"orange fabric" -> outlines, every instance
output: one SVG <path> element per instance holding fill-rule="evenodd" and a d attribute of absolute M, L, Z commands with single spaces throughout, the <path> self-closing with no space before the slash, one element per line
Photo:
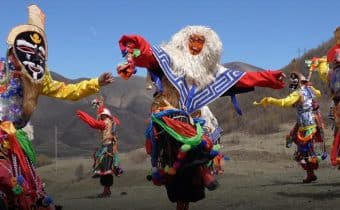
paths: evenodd
<path fill-rule="evenodd" d="M 311 140 L 315 134 L 316 132 L 316 128 L 310 135 L 306 136 L 304 136 L 304 131 L 299 131 L 297 132 L 297 136 L 298 140 L 303 142 L 304 143 L 305 143 Z"/>
<path fill-rule="evenodd" d="M 124 80 L 128 80 L 135 72 L 131 67 L 130 65 L 132 64 L 128 63 L 126 64 L 124 64 L 120 66 L 117 68 L 117 72 L 121 78 L 126 79 Z"/>

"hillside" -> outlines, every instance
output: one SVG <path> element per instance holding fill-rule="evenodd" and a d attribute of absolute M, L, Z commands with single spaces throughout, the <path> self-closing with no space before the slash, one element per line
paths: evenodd
<path fill-rule="evenodd" d="M 83 110 L 95 116 L 96 110 L 92 109 L 90 105 L 90 101 L 97 96 L 90 96 L 77 102 L 59 100 L 43 96 L 39 98 L 38 107 L 32 118 L 32 123 L 35 129 L 35 138 L 34 143 L 38 151 L 49 155 L 54 154 L 55 126 L 57 129 L 59 156 L 72 156 L 82 154 L 90 154 L 94 147 L 98 146 L 99 132 L 91 128 L 75 116 L 76 109 Z M 120 149 L 124 151 L 140 147 L 143 145 L 145 120 L 147 117 L 148 110 L 151 100 L 151 92 L 150 94 L 144 90 L 144 83 L 145 79 L 140 77 L 135 77 L 128 81 L 124 81 L 119 78 L 112 84 L 104 88 L 100 93 L 107 99 L 106 104 L 113 114 L 120 119 L 121 124 L 118 129 L 120 141 Z M 52 77 L 56 80 L 72 83 L 79 80 L 69 80 L 57 74 L 53 73 Z"/>
<path fill-rule="evenodd" d="M 254 92 L 237 95 L 238 101 L 243 112 L 243 116 L 238 116 L 230 102 L 230 98 L 221 98 L 214 102 L 210 106 L 216 116 L 227 134 L 229 131 L 248 132 L 252 134 L 263 134 L 272 132 L 276 132 L 280 130 L 279 125 L 283 123 L 290 123 L 293 125 L 295 122 L 295 109 L 289 108 L 266 107 L 266 108 L 254 106 L 252 105 L 253 101 L 258 100 L 265 96 L 280 97 L 286 97 L 289 93 L 288 87 L 281 90 L 274 90 L 262 88 L 256 88 Z M 296 58 L 298 66 L 303 74 L 307 76 L 308 72 L 303 60 L 324 56 L 334 43 L 334 39 L 330 39 L 319 46 L 308 51 L 300 57 Z M 326 124 L 331 123 L 327 120 L 327 116 L 329 109 L 329 95 L 327 85 L 323 84 L 316 73 L 312 76 L 312 82 L 316 88 L 318 88 L 323 94 L 319 101 L 320 107 L 324 117 Z M 263 69 L 256 67 L 246 64 L 235 62 L 223 64 L 228 67 L 237 67 L 237 68 L 249 71 L 256 71 Z M 292 62 L 281 69 L 286 73 L 287 77 L 288 76 L 292 66 Z"/>
<path fill-rule="evenodd" d="M 281 126 L 282 132 L 256 136 L 235 132 L 221 137 L 224 144 L 222 152 L 231 159 L 224 164 L 225 173 L 217 176 L 220 187 L 214 191 L 206 191 L 206 199 L 190 204 L 190 209 L 197 210 L 205 210 L 209 209 L 220 210 L 230 209 L 237 210 L 271 209 L 282 210 L 336 209 L 340 205 L 339 192 L 339 171 L 331 167 L 329 161 L 321 161 L 320 169 L 316 171 L 318 179 L 315 183 L 307 184 L 302 184 L 305 173 L 293 159 L 294 148 L 285 148 L 285 142 L 281 139 L 285 132 L 292 125 L 286 124 Z M 111 197 L 103 199 L 96 198 L 97 194 L 101 192 L 102 188 L 99 183 L 98 179 L 91 178 L 91 170 L 92 160 L 88 157 L 82 157 L 59 159 L 57 165 L 53 164 L 38 168 L 38 172 L 46 186 L 46 190 L 53 198 L 56 203 L 64 206 L 68 210 L 87 210 L 100 209 L 104 210 L 153 209 L 171 210 L 175 209 L 175 204 L 168 201 L 165 188 L 155 186 L 145 178 L 150 168 L 150 159 L 146 154 L 144 149 L 139 149 L 120 154 L 121 164 L 125 173 L 119 177 L 115 177 Z M 331 131 L 327 129 L 326 138 L 330 140 Z M 327 141 L 327 148 L 331 146 L 331 141 Z M 84 170 L 76 170 L 80 168 Z"/>
<path fill-rule="evenodd" d="M 57 128 L 58 144 L 59 156 L 65 156 L 88 155 L 92 153 L 93 148 L 97 146 L 99 137 L 98 132 L 91 128 L 75 117 L 75 112 L 79 109 L 95 115 L 95 110 L 90 107 L 90 101 L 96 96 L 91 96 L 77 102 L 71 102 L 53 99 L 46 97 L 40 97 L 38 107 L 32 118 L 32 122 L 35 127 L 35 138 L 34 143 L 39 153 L 54 154 L 55 127 Z M 261 88 L 257 88 L 254 92 L 242 94 L 237 96 L 241 108 L 243 112 L 243 116 L 238 116 L 231 104 L 229 97 L 222 97 L 210 105 L 213 112 L 217 117 L 221 124 L 225 133 L 234 132 L 247 132 L 251 134 L 264 134 L 272 132 L 276 132 L 280 130 L 279 125 L 282 123 L 288 123 L 293 124 L 295 120 L 295 110 L 290 108 L 284 109 L 273 107 L 257 107 L 252 105 L 253 101 L 258 100 L 265 96 L 271 96 L 282 97 L 288 95 L 290 91 L 286 88 L 281 91 Z M 127 81 L 117 78 L 115 82 L 102 90 L 101 94 L 107 98 L 106 102 L 108 107 L 114 115 L 118 116 L 121 121 L 121 126 L 119 127 L 120 151 L 126 151 L 141 147 L 144 143 L 144 136 L 145 122 L 152 98 L 152 91 L 146 91 L 144 88 L 145 78 L 139 77 L 134 77 Z M 309 51 L 297 59 L 299 66 L 304 69 L 304 59 L 324 55 L 331 46 L 334 40 L 329 40 L 318 47 Z M 227 67 L 239 69 L 243 71 L 261 71 L 261 68 L 240 62 L 231 62 L 223 64 Z M 326 93 L 322 98 L 320 102 L 324 117 L 328 114 L 328 97 Z M 327 88 L 315 75 L 312 80 L 317 88 L 321 89 L 324 94 Z M 72 83 L 80 80 L 70 80 L 53 72 L 53 79 Z M 291 66 L 291 63 L 282 69 L 288 74 Z"/>

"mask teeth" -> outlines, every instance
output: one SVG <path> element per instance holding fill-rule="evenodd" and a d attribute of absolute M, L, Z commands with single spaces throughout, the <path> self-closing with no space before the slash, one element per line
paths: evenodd
<path fill-rule="evenodd" d="M 38 73 L 37 72 L 33 72 L 33 77 L 36 81 L 38 78 Z"/>

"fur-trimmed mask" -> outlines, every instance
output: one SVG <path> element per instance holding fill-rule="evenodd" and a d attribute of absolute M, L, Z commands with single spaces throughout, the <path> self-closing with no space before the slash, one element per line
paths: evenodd
<path fill-rule="evenodd" d="M 220 62 L 220 58 L 222 51 L 222 44 L 220 39 L 216 33 L 211 28 L 203 26 L 187 26 L 175 34 L 169 42 L 161 46 L 171 58 L 172 64 L 172 69 L 176 75 L 183 75 L 189 83 L 195 83 L 201 89 L 213 81 L 218 70 L 218 66 Z"/>
<path fill-rule="evenodd" d="M 46 51 L 46 43 L 43 36 L 37 32 L 31 31 L 26 31 L 17 35 L 14 42 L 13 51 L 16 58 L 19 62 L 22 67 L 22 70 L 34 81 L 38 81 L 42 79 L 45 73 L 46 57 L 47 56 Z"/>

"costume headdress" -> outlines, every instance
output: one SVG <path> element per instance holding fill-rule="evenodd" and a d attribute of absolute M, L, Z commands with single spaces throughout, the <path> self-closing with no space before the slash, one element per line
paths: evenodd
<path fill-rule="evenodd" d="M 298 63 L 297 63 L 296 59 L 293 59 L 292 64 L 290 75 L 289 77 L 290 81 L 289 88 L 290 90 L 294 90 L 298 88 L 300 81 L 307 81 L 306 77 L 301 73 L 298 67 Z"/>
<path fill-rule="evenodd" d="M 333 62 L 337 60 L 337 58 L 339 58 L 339 61 L 337 62 L 340 62 L 340 25 L 339 28 L 338 26 L 334 32 L 335 43 L 336 42 L 334 46 L 328 51 L 327 56 L 327 60 L 329 63 Z M 337 57 L 338 55 L 339 57 Z"/>
<path fill-rule="evenodd" d="M 91 105 L 92 107 L 97 109 L 97 117 L 100 117 L 101 115 L 105 115 L 109 117 L 117 124 L 121 123 L 120 122 L 119 119 L 112 115 L 109 109 L 105 107 L 104 102 L 104 98 L 105 97 L 101 96 L 98 98 L 94 99 L 91 101 Z"/>
<path fill-rule="evenodd" d="M 32 40 L 37 43 L 41 42 L 41 41 L 45 42 L 46 52 L 47 54 L 47 43 L 45 31 L 45 15 L 43 11 L 36 5 L 30 5 L 28 8 L 28 24 L 25 24 L 19 25 L 12 29 L 9 34 L 7 38 L 7 43 L 11 48 L 14 44 L 15 39 L 20 33 L 29 31 L 36 32 L 42 36 L 43 40 L 39 39 L 41 38 L 33 35 L 32 36 Z"/>
<path fill-rule="evenodd" d="M 13 28 L 10 32 L 7 38 L 8 47 L 8 55 L 12 52 L 16 59 L 19 63 L 24 74 L 34 82 L 41 81 L 45 73 L 46 64 L 47 56 L 47 43 L 45 31 L 45 15 L 41 9 L 36 5 L 30 5 L 28 8 L 28 24 L 19 25 Z"/>

